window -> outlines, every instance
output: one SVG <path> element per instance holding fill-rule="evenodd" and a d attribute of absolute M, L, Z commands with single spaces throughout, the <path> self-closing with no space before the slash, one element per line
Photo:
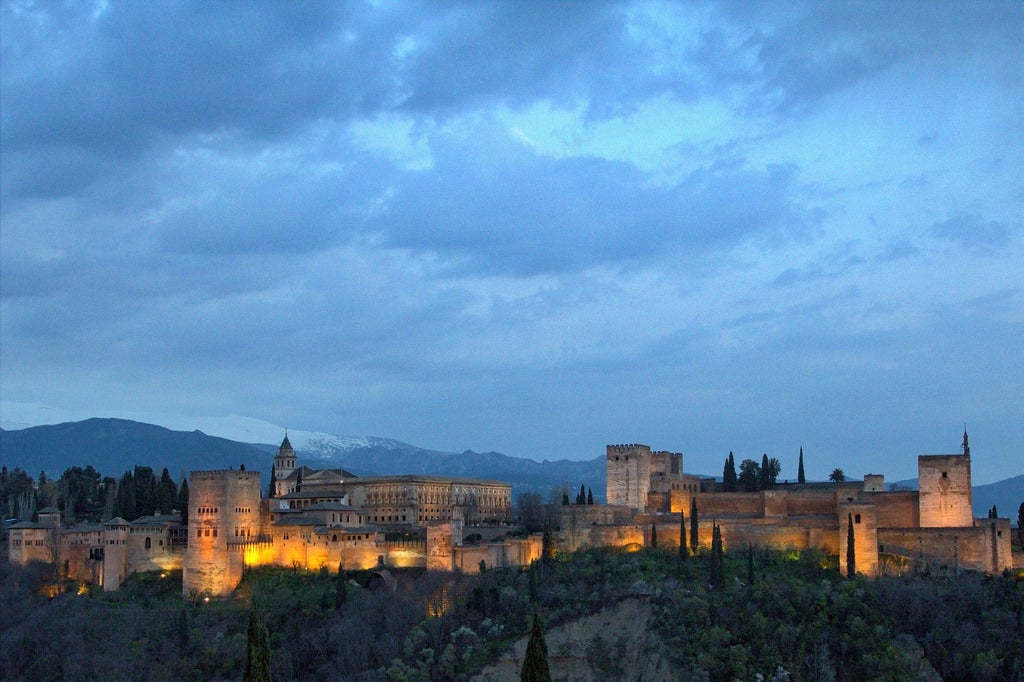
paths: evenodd
<path fill-rule="evenodd" d="M 856 514 L 855 517 L 855 522 L 856 524 L 860 524 L 861 522 L 861 516 L 860 514 Z"/>
<path fill-rule="evenodd" d="M 148 535 L 145 539 L 145 549 L 147 550 L 151 549 L 152 544 L 151 539 Z"/>
<path fill-rule="evenodd" d="M 944 478 L 948 478 L 948 473 L 947 471 L 943 471 L 941 475 L 943 479 Z"/>

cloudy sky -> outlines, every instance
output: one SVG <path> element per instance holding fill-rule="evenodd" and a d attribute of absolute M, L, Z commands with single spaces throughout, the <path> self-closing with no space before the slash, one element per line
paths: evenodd
<path fill-rule="evenodd" d="M 128 410 L 197 415 L 242 414 L 301 429 L 391 437 L 439 450 L 493 450 L 536 459 L 596 457 L 607 443 L 638 442 L 685 453 L 687 471 L 718 474 L 730 449 L 740 458 L 779 457 L 785 478 L 795 477 L 797 448 L 804 447 L 809 477 L 822 479 L 837 465 L 853 476 L 880 471 L 892 480 L 915 475 L 919 453 L 957 452 L 965 422 L 970 433 L 978 482 L 1024 473 L 1024 2 L 691 3 L 393 2 L 300 3 L 120 2 L 45 3 L 2 1 L 0 360 L 3 399 L 106 414 Z"/>

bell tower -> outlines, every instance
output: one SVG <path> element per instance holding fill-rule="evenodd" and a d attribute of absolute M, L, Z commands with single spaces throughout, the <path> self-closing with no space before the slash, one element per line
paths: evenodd
<path fill-rule="evenodd" d="M 294 483 L 289 484 L 288 480 L 292 475 L 296 468 L 296 457 L 292 446 L 288 438 L 287 431 L 274 459 L 275 497 L 294 491 Z"/>

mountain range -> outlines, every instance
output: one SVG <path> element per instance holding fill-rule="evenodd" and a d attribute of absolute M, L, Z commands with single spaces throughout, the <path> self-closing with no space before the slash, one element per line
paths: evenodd
<path fill-rule="evenodd" d="M 266 422 L 242 417 L 199 420 L 205 427 L 217 430 L 220 435 L 210 435 L 199 430 L 183 431 L 122 418 L 97 418 L 33 426 L 7 418 L 13 411 L 6 403 L 4 425 L 10 428 L 0 428 L 0 461 L 11 470 L 17 465 L 35 477 L 41 470 L 56 478 L 68 467 L 91 465 L 104 475 L 116 477 L 137 465 L 149 466 L 159 471 L 166 466 L 175 478 L 197 469 L 219 469 L 243 466 L 269 476 L 272 458 L 286 430 Z M 479 453 L 469 450 L 459 453 L 429 450 L 388 438 L 342 436 L 310 431 L 288 431 L 289 439 L 298 454 L 300 463 L 315 468 L 344 468 L 360 476 L 415 474 L 495 479 L 513 484 L 513 499 L 525 491 L 540 492 L 546 501 L 552 494 L 559 496 L 564 485 L 573 497 L 581 484 L 591 489 L 597 502 L 605 499 L 605 456 L 583 461 L 561 460 L 540 462 L 492 452 Z M 994 504 L 1001 515 L 1015 522 L 1018 508 L 1024 498 L 1024 474 L 973 488 L 974 515 L 985 516 Z M 912 479 L 895 483 L 915 489 L 917 481 Z M 247 443 L 224 435 L 255 439 Z"/>
<path fill-rule="evenodd" d="M 91 465 L 104 475 L 116 477 L 137 465 L 151 466 L 158 472 L 165 466 L 176 477 L 189 470 L 240 467 L 260 471 L 268 477 L 277 444 L 239 442 L 197 431 L 175 431 L 161 426 L 114 418 L 92 418 L 82 421 L 29 427 L 15 430 L 0 429 L 0 461 L 10 469 L 17 465 L 35 477 L 42 470 L 50 477 L 58 477 L 67 467 Z M 420 474 L 501 480 L 513 484 L 513 497 L 525 491 L 541 492 L 547 498 L 553 489 L 560 491 L 563 485 L 574 491 L 582 484 L 592 489 L 596 500 L 604 499 L 604 456 L 584 461 L 559 460 L 538 462 L 493 452 L 477 453 L 470 450 L 460 453 L 432 451 L 391 439 L 371 437 L 356 438 L 309 432 L 288 432 L 301 464 L 316 468 L 344 468 L 359 476 L 378 475 Z"/>

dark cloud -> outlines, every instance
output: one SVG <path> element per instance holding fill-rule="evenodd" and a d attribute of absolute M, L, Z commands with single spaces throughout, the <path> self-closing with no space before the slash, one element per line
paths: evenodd
<path fill-rule="evenodd" d="M 981 216 L 974 214 L 962 214 L 934 224 L 930 229 L 932 235 L 959 245 L 964 249 L 988 252 L 1008 245 L 1011 235 L 1011 229 L 1006 225 L 996 221 L 985 221 Z"/>

